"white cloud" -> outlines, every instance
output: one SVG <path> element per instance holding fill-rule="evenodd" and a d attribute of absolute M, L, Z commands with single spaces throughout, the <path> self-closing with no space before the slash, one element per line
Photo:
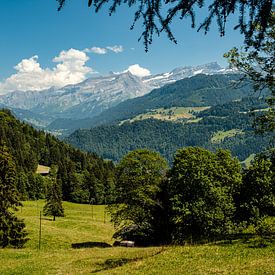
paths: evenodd
<path fill-rule="evenodd" d="M 115 46 L 99 47 L 94 46 L 90 48 L 85 48 L 83 51 L 83 52 L 88 53 L 92 53 L 96 54 L 103 55 L 108 53 L 108 51 L 111 51 L 115 53 L 120 53 L 124 51 L 124 49 L 122 45 L 113 45 Z"/>
<path fill-rule="evenodd" d="M 121 45 L 115 45 L 113 46 L 108 46 L 106 47 L 107 49 L 116 53 L 119 53 L 124 51 L 123 46 Z"/>
<path fill-rule="evenodd" d="M 23 73 L 34 72 L 41 72 L 42 70 L 39 63 L 37 62 L 38 58 L 37 54 L 29 59 L 24 59 L 18 64 L 14 67 L 17 71 Z"/>
<path fill-rule="evenodd" d="M 142 77 L 151 75 L 150 71 L 147 69 L 142 67 L 138 64 L 134 64 L 134 65 L 129 66 L 127 70 L 123 71 L 126 72 L 130 72 L 130 73 L 139 77 Z"/>
<path fill-rule="evenodd" d="M 70 49 L 66 51 L 61 51 L 59 55 L 53 58 L 52 62 L 59 63 L 52 69 L 47 68 L 43 69 L 38 62 L 38 56 L 36 55 L 28 59 L 24 59 L 18 64 L 14 67 L 17 71 L 16 73 L 7 78 L 4 82 L 0 83 L 0 92 L 7 92 L 16 90 L 20 90 L 24 91 L 29 90 L 40 90 L 49 88 L 54 86 L 57 87 L 62 87 L 69 84 L 75 84 L 80 82 L 86 79 L 89 73 L 93 72 L 92 68 L 85 66 L 85 65 L 89 58 L 84 51 L 80 51 L 75 49 Z"/>
<path fill-rule="evenodd" d="M 84 52 L 89 53 L 93 53 L 101 55 L 103 55 L 107 53 L 107 49 L 106 48 L 94 47 L 90 47 L 92 48 L 88 48 L 84 49 Z"/>

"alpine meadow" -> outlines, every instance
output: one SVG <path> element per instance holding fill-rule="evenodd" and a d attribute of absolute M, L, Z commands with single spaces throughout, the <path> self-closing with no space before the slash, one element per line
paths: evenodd
<path fill-rule="evenodd" d="M 275 14 L 273 0 L 240 1 L 164 0 L 88 0 L 80 1 L 58 0 L 30 0 L 26 1 L 1 1 L 0 6 L 0 216 L 0 274 L 164 274 L 275 274 L 275 89 L 274 85 L 275 63 Z"/>

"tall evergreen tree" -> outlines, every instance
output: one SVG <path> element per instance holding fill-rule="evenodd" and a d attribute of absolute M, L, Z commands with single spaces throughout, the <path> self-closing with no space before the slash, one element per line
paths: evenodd
<path fill-rule="evenodd" d="M 64 215 L 64 210 L 62 204 L 62 196 L 61 185 L 60 180 L 56 180 L 57 168 L 53 166 L 52 165 L 51 170 L 50 179 L 46 197 L 46 203 L 43 210 L 45 216 L 53 216 L 53 217 L 54 222 L 56 217 L 63 217 Z"/>
<path fill-rule="evenodd" d="M 0 247 L 10 246 L 19 248 L 23 246 L 28 239 L 26 238 L 27 234 L 25 230 L 25 226 L 24 222 L 16 217 L 14 213 L 17 209 L 18 206 L 21 206 L 16 188 L 16 173 L 15 164 L 5 145 L 0 145 Z"/>

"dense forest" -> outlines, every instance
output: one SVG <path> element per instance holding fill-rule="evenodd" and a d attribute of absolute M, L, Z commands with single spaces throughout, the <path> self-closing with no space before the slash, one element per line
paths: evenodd
<path fill-rule="evenodd" d="M 40 175 L 36 173 L 35 174 L 38 164 L 48 166 L 57 166 L 57 180 L 62 189 L 63 199 L 74 202 L 89 203 L 102 203 L 106 201 L 112 201 L 112 193 L 114 182 L 114 167 L 111 161 L 105 161 L 94 154 L 86 153 L 82 152 L 63 142 L 51 135 L 42 131 L 39 131 L 28 125 L 19 121 L 7 110 L 0 110 L 0 130 L 1 144 L 5 144 L 14 160 L 16 165 L 16 183 L 21 199 L 37 199 L 45 197 L 47 186 L 47 180 Z"/>
<path fill-rule="evenodd" d="M 249 155 L 263 151 L 268 147 L 271 139 L 271 134 L 267 135 L 256 135 L 252 126 L 254 117 L 253 114 L 259 114 L 266 106 L 265 101 L 253 98 L 245 98 L 239 101 L 233 101 L 217 105 L 194 115 L 199 119 L 197 122 L 189 123 L 188 120 L 177 123 L 152 119 L 142 120 L 115 125 L 100 126 L 87 130 L 78 130 L 66 139 L 71 144 L 83 150 L 96 153 L 104 158 L 117 161 L 130 151 L 137 149 L 146 148 L 157 151 L 171 163 L 174 155 L 177 149 L 188 146 L 200 146 L 213 151 L 219 148 L 228 149 L 232 151 L 233 156 L 237 156 L 241 161 L 245 160 Z M 218 133 L 224 136 L 219 140 L 213 140 Z M 227 135 L 228 131 L 236 131 L 233 136 Z M 254 108 L 258 112 L 249 112 Z"/>

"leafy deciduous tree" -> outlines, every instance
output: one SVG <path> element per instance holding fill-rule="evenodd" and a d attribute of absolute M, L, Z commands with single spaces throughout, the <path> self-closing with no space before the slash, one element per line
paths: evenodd
<path fill-rule="evenodd" d="M 168 188 L 170 203 L 170 214 L 173 227 L 172 235 L 174 241 L 180 243 L 192 239 L 208 238 L 226 235 L 232 227 L 232 220 L 235 210 L 233 196 L 238 190 L 241 183 L 240 164 L 237 159 L 233 159 L 228 151 L 223 150 L 219 150 L 216 154 L 201 148 L 195 147 L 188 147 L 177 151 L 172 168 L 169 173 L 168 182 Z"/>
<path fill-rule="evenodd" d="M 109 208 L 111 212 L 111 218 L 115 225 L 116 231 L 114 237 L 129 238 L 141 244 L 155 242 L 154 238 L 157 228 L 156 230 L 155 218 L 157 210 L 160 206 L 156 196 L 160 191 L 160 186 L 165 174 L 167 167 L 166 161 L 157 153 L 144 149 L 140 150 L 136 150 L 131 152 L 122 159 L 117 168 L 117 183 L 116 187 L 117 201 Z"/>
<path fill-rule="evenodd" d="M 269 106 L 269 110 L 262 115 L 256 117 L 255 123 L 256 129 L 260 132 L 271 131 L 275 131 L 275 90 L 274 85 L 275 63 L 275 15 L 274 11 L 269 19 L 269 23 L 266 34 L 262 42 L 261 47 L 258 47 L 257 40 L 253 39 L 250 40 L 245 49 L 234 48 L 224 55 L 228 60 L 230 66 L 237 69 L 244 74 L 243 79 L 247 78 L 253 80 L 254 90 L 257 91 L 267 90 L 269 94 L 266 99 L 266 101 Z M 258 30 L 259 26 L 255 29 Z"/>
<path fill-rule="evenodd" d="M 262 218 L 266 216 L 274 216 L 275 210 L 275 169 L 274 154 L 272 158 L 268 158 L 264 155 L 260 155 L 255 159 L 253 163 L 248 169 L 244 171 L 243 178 L 243 183 L 240 190 L 240 194 L 237 200 L 237 213 L 236 218 L 240 221 L 246 221 L 256 223 Z"/>

